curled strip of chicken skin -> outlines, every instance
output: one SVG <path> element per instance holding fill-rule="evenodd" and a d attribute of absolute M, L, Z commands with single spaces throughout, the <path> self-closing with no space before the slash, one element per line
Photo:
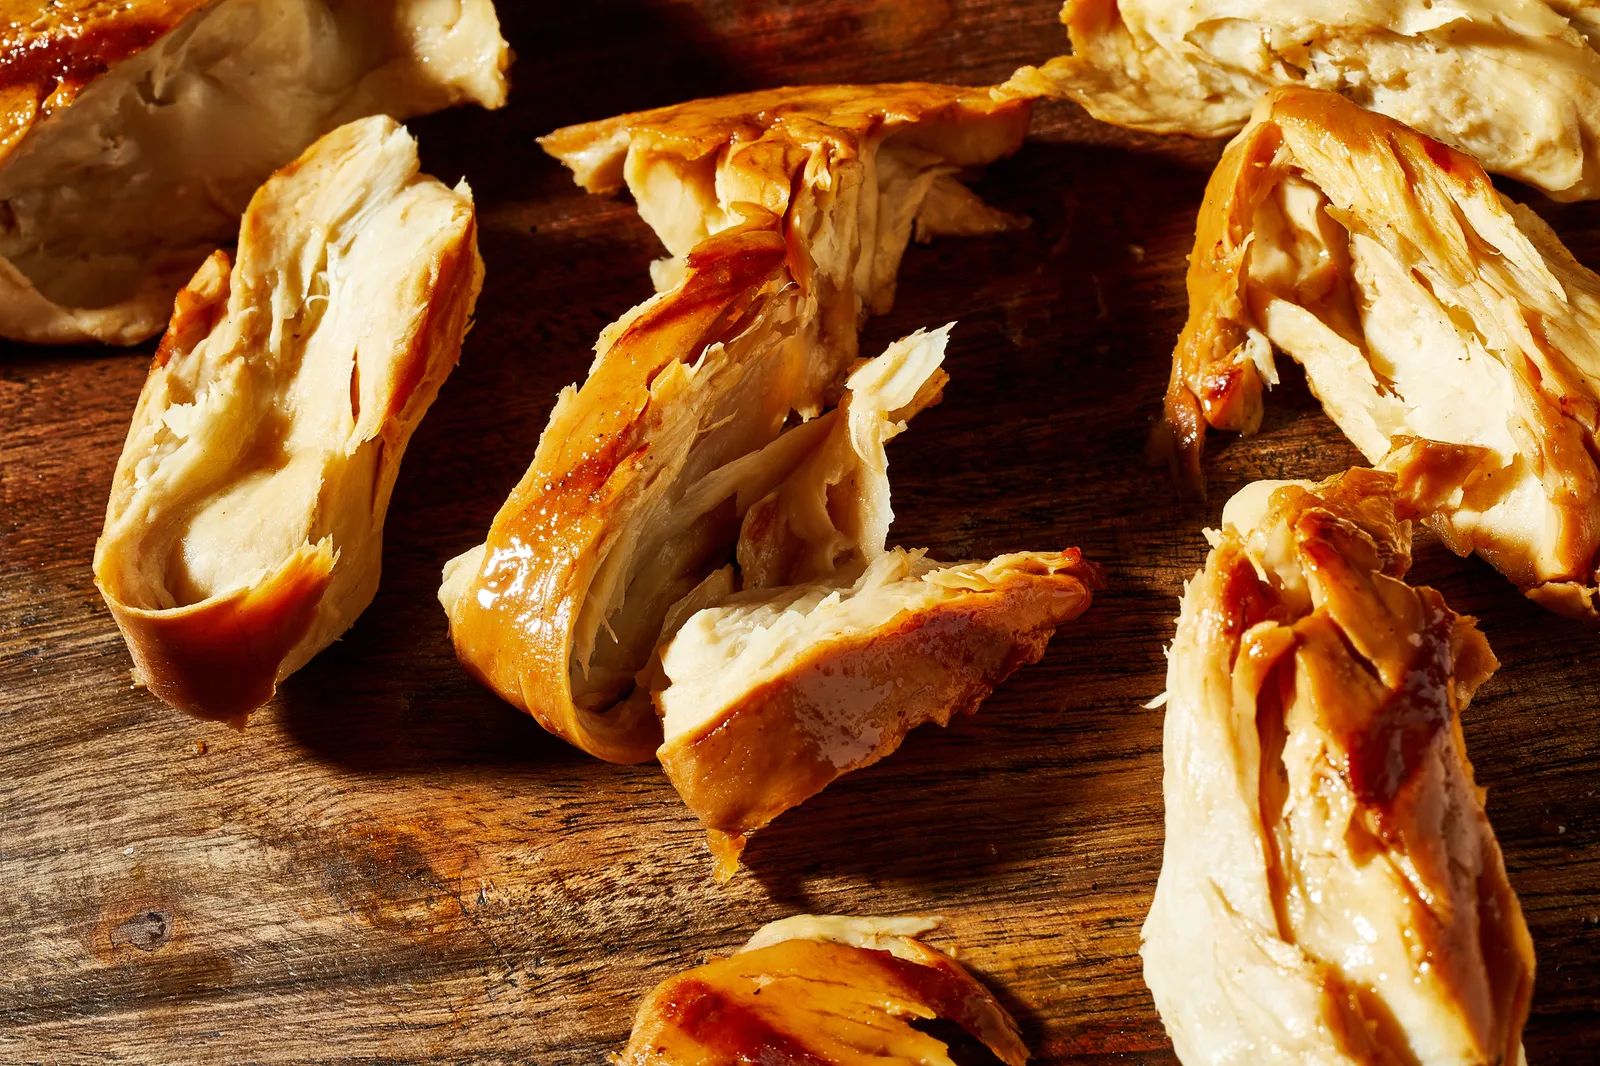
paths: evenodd
<path fill-rule="evenodd" d="M 1535 972 L 1532 946 L 1466 754 L 1459 715 L 1498 664 L 1472 619 L 1453 613 L 1436 591 L 1403 582 L 1410 560 L 1410 525 L 1394 474 L 1357 468 L 1319 484 L 1261 482 L 1230 500 L 1204 569 L 1188 583 L 1169 659 L 1164 736 L 1166 844 L 1154 901 L 1143 931 L 1144 975 L 1181 1060 L 1189 1065 L 1283 1062 L 1465 1066 L 1516 1062 Z"/>
<path fill-rule="evenodd" d="M 786 434 L 748 463 L 790 466 L 790 472 L 745 514 L 734 566 L 715 573 L 669 613 L 659 679 L 651 680 L 665 733 L 657 757 L 679 793 L 707 826 L 720 880 L 733 876 L 747 837 L 844 774 L 887 757 L 917 725 L 971 712 L 1013 671 L 1040 658 L 1056 628 L 1087 610 L 1099 575 L 1076 551 L 1013 553 L 988 561 L 936 563 L 923 552 L 885 548 L 891 520 L 886 444 L 914 414 L 940 397 L 948 327 L 903 339 L 853 373 L 839 408 Z"/>
<path fill-rule="evenodd" d="M 947 1043 L 915 1024 L 940 1019 L 956 1024 L 1007 1066 L 1022 1066 L 1029 1056 L 1015 1022 L 987 989 L 951 958 L 914 938 L 939 924 L 934 919 L 841 917 L 801 915 L 768 924 L 734 955 L 710 961 L 664 981 L 639 1006 L 629 1044 L 616 1060 L 618 1066 L 727 1066 L 752 1062 L 808 1063 L 818 1066 L 954 1066 Z"/>
<path fill-rule="evenodd" d="M 116 473 L 94 564 L 95 579 L 133 654 L 137 676 L 161 699 L 192 714 L 238 723 L 270 698 L 277 684 L 345 631 L 373 598 L 379 579 L 384 517 L 408 440 L 457 361 L 482 279 L 473 202 L 465 184 L 453 190 L 419 172 L 415 141 L 390 118 L 377 117 L 346 125 L 322 138 L 258 190 L 242 220 L 236 263 L 217 251 L 182 292 L 138 403 Z"/>
<path fill-rule="evenodd" d="M 558 131 L 543 142 L 591 189 L 613 188 L 627 174 L 640 206 L 675 257 L 656 273 L 663 290 L 604 330 L 583 387 L 563 390 L 528 471 L 494 519 L 485 542 L 448 563 L 440 591 L 459 659 L 480 681 L 582 750 L 618 763 L 648 760 L 661 742 L 660 724 L 640 672 L 650 667 L 669 609 L 732 559 L 743 515 L 788 472 L 782 462 L 736 464 L 772 444 L 788 423 L 802 430 L 836 400 L 857 352 L 857 329 L 869 311 L 888 306 L 895 267 L 916 226 L 941 232 L 985 229 L 997 216 L 963 188 L 953 193 L 941 179 L 1016 149 L 1027 127 L 1027 109 L 974 91 L 936 86 L 874 86 L 783 90 L 693 103 Z"/>
<path fill-rule="evenodd" d="M 1471 158 L 1332 93 L 1277 89 L 1264 98 L 1250 126 L 1228 147 L 1206 191 L 1188 275 L 1190 315 L 1177 345 L 1166 403 L 1167 442 L 1184 478 L 1197 482 L 1206 425 L 1252 433 L 1261 423 L 1264 390 L 1277 381 L 1275 353 L 1286 353 L 1304 366 L 1308 382 L 1330 417 L 1371 462 L 1398 471 L 1431 513 L 1429 523 L 1452 549 L 1463 555 L 1476 551 L 1539 603 L 1565 614 L 1595 617 L 1595 566 L 1600 537 L 1600 277 L 1578 264 L 1536 214 L 1502 197 Z"/>
<path fill-rule="evenodd" d="M 1332 3 L 1321 0 L 1066 0 L 1060 15 L 1070 34 L 1072 53 L 1016 72 L 1001 93 L 1072 98 L 1102 121 L 1136 129 L 1208 137 L 1229 137 L 1245 126 L 1261 93 L 1281 85 L 1333 91 L 1478 157 L 1487 169 L 1531 184 L 1560 200 L 1590 199 L 1600 194 L 1600 13 L 1582 0 L 1360 0 Z"/>
<path fill-rule="evenodd" d="M 175 294 L 214 248 L 231 240 L 242 212 L 259 185 L 323 134 L 361 117 L 384 114 L 401 119 L 468 102 L 492 108 L 504 104 L 510 55 L 491 0 L 57 0 L 7 4 L 0 32 L 0 336 L 39 343 L 136 343 L 162 331 Z"/>

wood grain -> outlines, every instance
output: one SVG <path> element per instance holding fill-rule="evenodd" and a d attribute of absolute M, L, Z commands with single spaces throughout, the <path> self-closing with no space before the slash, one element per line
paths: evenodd
<path fill-rule="evenodd" d="M 1111 590 L 969 721 L 916 733 L 892 759 L 843 780 L 754 839 L 736 882 L 714 886 L 700 829 L 656 768 L 608 766 L 569 749 L 470 681 L 453 660 L 435 593 L 441 562 L 476 541 L 529 459 L 557 388 L 582 376 L 598 329 L 649 291 L 645 265 L 661 251 L 626 201 L 583 197 L 532 140 L 560 124 L 721 91 L 822 80 L 994 80 L 1058 48 L 1054 0 L 592 1 L 580 4 L 500 4 L 519 62 L 509 110 L 453 113 L 415 122 L 429 170 L 449 182 L 465 174 L 479 197 L 488 281 L 462 363 L 414 441 L 393 500 L 382 591 L 349 635 L 293 678 L 243 734 L 190 720 L 130 686 L 128 657 L 91 583 L 90 559 L 110 479 L 149 353 L 10 351 L 0 354 L 0 1058 L 6 1063 L 593 1063 L 624 1042 L 636 1000 L 668 974 L 741 942 L 759 923 L 799 911 L 947 915 L 943 937 L 1018 1016 L 1038 1062 L 1172 1063 L 1135 954 L 1161 855 L 1160 713 L 1139 706 L 1160 690 L 1180 582 L 1203 562 L 1201 531 L 1231 490 L 1258 476 L 1324 476 L 1358 459 L 1298 383 L 1277 390 L 1260 437 L 1216 440 L 1209 453 L 1212 505 L 1182 505 L 1140 455 L 1184 313 L 1183 263 L 1215 145 L 1120 133 L 1065 105 L 1040 108 L 1033 142 L 981 183 L 990 201 L 1035 219 L 1024 234 L 916 248 L 907 257 L 895 312 L 870 325 L 865 352 L 914 329 L 956 319 L 945 399 L 891 446 L 897 541 L 949 558 L 1078 545 L 1108 569 Z M 1479 617 L 1505 666 L 1474 703 L 1466 728 L 1472 756 L 1539 951 L 1539 977 L 1526 1045 L 1534 1065 L 1594 1061 L 1600 1030 L 1600 674 L 1592 631 L 1535 610 L 1487 567 L 1424 544 L 1415 574 Z M 1540 204 L 1582 261 L 1600 266 L 1600 207 Z"/>

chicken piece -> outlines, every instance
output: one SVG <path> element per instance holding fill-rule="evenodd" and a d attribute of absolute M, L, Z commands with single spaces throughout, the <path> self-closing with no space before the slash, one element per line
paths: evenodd
<path fill-rule="evenodd" d="M 885 446 L 912 414 L 938 399 L 946 376 L 940 367 L 950 326 L 905 338 L 855 372 L 839 408 L 780 437 L 770 448 L 791 470 L 781 483 L 746 512 L 737 552 L 744 591 L 734 592 L 731 568 L 712 577 L 668 615 L 659 676 L 649 679 L 665 730 L 657 756 L 675 787 L 708 828 L 719 880 L 733 876 L 747 836 L 848 772 L 872 764 L 897 749 L 910 729 L 929 721 L 945 726 L 955 713 L 971 713 L 1016 668 L 1039 660 L 1055 628 L 1087 610 L 1098 576 L 1076 551 L 1009 554 L 988 562 L 935 563 L 921 551 L 885 550 L 891 515 Z M 797 463 L 791 455 L 802 432 L 810 453 Z"/>
<path fill-rule="evenodd" d="M 387 114 L 401 119 L 466 102 L 499 108 L 506 98 L 509 57 L 491 0 L 64 0 L 45 4 L 9 1 L 0 35 L 0 337 L 43 343 L 138 343 L 163 329 L 176 292 L 214 248 L 232 239 L 243 210 L 260 183 L 329 130 L 364 116 Z"/>
<path fill-rule="evenodd" d="M 851 918 L 802 915 L 768 924 L 731 957 L 713 960 L 662 982 L 640 1006 L 628 1046 L 616 1059 L 616 1066 L 740 1066 L 747 1063 L 804 1063 L 808 1066 L 954 1066 L 948 1044 L 917 1025 L 941 1019 L 955 1024 L 1007 1066 L 1021 1066 L 1030 1057 L 1016 1024 L 991 993 L 952 958 L 912 938 L 938 925 L 937 920 L 917 918 Z"/>
<path fill-rule="evenodd" d="M 276 684 L 344 632 L 373 598 L 379 578 L 383 521 L 406 444 L 457 360 L 482 279 L 472 198 L 464 183 L 453 190 L 419 172 L 415 141 L 394 120 L 380 116 L 354 122 L 327 135 L 261 187 L 242 218 L 236 263 L 217 251 L 182 292 L 140 398 L 116 474 L 93 568 L 98 585 L 132 652 L 138 677 L 161 699 L 192 714 L 239 724 L 273 695 Z"/>
<path fill-rule="evenodd" d="M 1595 463 L 1600 409 L 1600 277 L 1579 265 L 1536 214 L 1499 196 L 1480 167 L 1462 154 L 1330 93 L 1285 88 L 1267 95 L 1250 127 L 1231 144 L 1207 188 L 1188 274 L 1189 318 L 1178 343 L 1166 403 L 1166 442 L 1184 478 L 1198 482 L 1205 424 L 1250 433 L 1261 423 L 1263 390 L 1277 381 L 1273 352 L 1284 351 L 1304 366 L 1310 386 L 1334 421 L 1371 462 L 1399 471 L 1434 512 L 1429 522 L 1453 551 L 1480 553 L 1533 599 L 1564 614 L 1595 617 L 1595 557 L 1600 548 L 1600 472 Z"/>
<path fill-rule="evenodd" d="M 1070 97 L 1102 121 L 1136 129 L 1208 137 L 1231 136 L 1245 125 L 1260 94 L 1275 86 L 1295 86 L 1332 91 L 1469 152 L 1489 170 L 1522 180 L 1563 201 L 1600 196 L 1600 6 L 1581 0 L 1471 0 L 1459 3 L 1406 0 L 1066 0 L 1060 17 L 1069 30 L 1073 54 L 1019 70 L 1000 92 L 1001 96 Z"/>
<path fill-rule="evenodd" d="M 678 258 L 657 276 L 671 284 L 604 330 L 586 383 L 563 391 L 529 469 L 496 516 L 486 542 L 447 563 L 440 592 L 459 659 L 481 681 L 571 743 L 610 762 L 650 759 L 662 738 L 650 695 L 635 679 L 649 668 L 669 609 L 731 560 L 744 512 L 782 480 L 817 427 L 804 423 L 833 403 L 855 356 L 861 311 L 884 306 L 914 216 L 975 225 L 992 214 L 965 191 L 937 197 L 943 208 L 929 215 L 930 189 L 953 169 L 987 161 L 1020 145 L 1028 111 L 972 92 L 929 85 L 786 90 L 701 102 L 557 132 L 544 142 L 592 188 L 610 188 L 624 169 L 647 176 L 638 201 Z M 758 462 L 736 462 L 765 450 L 796 417 L 801 435 Z M 917 182 L 891 181 L 909 168 L 920 168 Z M 646 146 L 680 144 L 684 158 Z M 715 191 L 742 189 L 718 208 Z M 883 220 L 904 211 L 903 227 Z"/>
<path fill-rule="evenodd" d="M 670 288 L 682 275 L 684 257 L 711 234 L 740 223 L 752 204 L 782 218 L 791 248 L 789 269 L 817 307 L 806 319 L 821 385 L 836 385 L 838 372 L 856 356 L 858 330 L 869 314 L 884 314 L 892 305 L 899 262 L 911 237 L 991 234 L 1027 223 L 984 204 L 957 176 L 1017 151 L 1027 133 L 1031 103 L 1024 100 L 995 101 L 985 91 L 930 84 L 911 84 L 782 88 L 694 102 L 568 127 L 540 139 L 544 149 L 570 167 L 578 184 L 594 193 L 628 187 L 641 213 L 672 255 L 651 267 L 658 289 Z"/>
<path fill-rule="evenodd" d="M 1393 474 L 1357 468 L 1319 484 L 1264 482 L 1247 487 L 1228 504 L 1205 567 L 1187 586 L 1169 661 L 1164 737 L 1166 844 L 1154 901 L 1143 931 L 1144 974 L 1180 1058 L 1186 1065 L 1282 1062 L 1449 1066 L 1515 1064 L 1535 973 L 1532 945 L 1466 756 L 1459 714 L 1498 665 L 1473 619 L 1452 613 L 1437 592 L 1401 581 L 1410 561 L 1410 529 Z"/>

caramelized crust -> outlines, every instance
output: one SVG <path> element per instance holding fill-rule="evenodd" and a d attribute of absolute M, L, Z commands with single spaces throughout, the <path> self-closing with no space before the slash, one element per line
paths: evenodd
<path fill-rule="evenodd" d="M 1175 351 L 1162 441 L 1182 479 L 1198 485 L 1206 425 L 1250 433 L 1260 425 L 1264 390 L 1276 381 L 1276 351 L 1300 361 L 1325 410 L 1371 462 L 1396 470 L 1443 540 L 1462 555 L 1476 550 L 1534 599 L 1564 613 L 1594 617 L 1594 570 L 1600 532 L 1600 277 L 1577 264 L 1542 221 L 1497 193 L 1482 169 L 1466 155 L 1331 93 L 1282 88 L 1264 97 L 1249 127 L 1229 146 L 1206 191 L 1188 275 L 1190 314 Z"/>
<path fill-rule="evenodd" d="M 384 516 L 407 442 L 457 360 L 482 278 L 473 205 L 464 186 L 453 191 L 419 172 L 414 141 L 392 119 L 374 117 L 328 134 L 261 188 L 242 221 L 237 264 L 218 251 L 179 296 L 171 326 L 156 354 L 119 462 L 95 559 L 95 579 L 131 650 L 139 679 L 163 700 L 191 713 L 238 724 L 272 696 L 276 684 L 351 626 L 377 590 Z"/>
<path fill-rule="evenodd" d="M 748 1063 L 800 1066 L 951 1066 L 946 1046 L 938 1039 L 913 1027 L 915 1022 L 940 1018 L 958 1024 L 1009 1066 L 1021 1066 L 1029 1056 L 1013 1021 L 992 995 L 954 960 L 905 935 L 859 935 L 862 926 L 905 926 L 905 920 L 847 919 L 801 917 L 767 926 L 746 948 L 728 958 L 714 960 L 663 982 L 639 1007 L 629 1045 L 616 1059 L 618 1066 L 737 1066 Z M 793 935 L 779 928 L 795 925 Z"/>
<path fill-rule="evenodd" d="M 1188 585 L 1169 662 L 1164 751 L 1167 824 L 1162 872 L 1143 936 L 1144 973 L 1179 1055 L 1186 1063 L 1331 1062 L 1377 1066 L 1413 1062 L 1470 1065 L 1516 1062 L 1534 980 L 1533 949 L 1465 753 L 1459 714 L 1498 665 L 1472 619 L 1453 613 L 1437 592 L 1401 581 L 1409 559 L 1409 525 L 1391 473 L 1356 469 L 1319 485 L 1260 483 L 1230 501 L 1205 569 Z"/>

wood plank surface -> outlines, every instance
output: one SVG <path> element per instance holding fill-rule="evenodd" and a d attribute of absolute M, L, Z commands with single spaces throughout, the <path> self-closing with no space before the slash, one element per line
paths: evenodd
<path fill-rule="evenodd" d="M 716 887 L 699 827 L 655 766 L 608 766 L 566 747 L 471 681 L 455 662 L 435 595 L 442 561 L 475 542 L 528 461 L 558 388 L 583 376 L 598 329 L 650 291 L 645 267 L 661 250 L 626 200 L 584 197 L 532 141 L 558 125 L 702 95 L 783 83 L 916 79 L 986 83 L 1059 50 L 1054 0 L 648 0 L 502 4 L 506 32 L 519 54 L 512 105 L 498 114 L 466 110 L 414 122 L 429 171 L 450 182 L 465 174 L 478 195 L 488 280 L 461 364 L 410 447 L 389 518 L 383 588 L 349 635 L 292 678 L 243 733 L 187 719 L 131 685 L 127 654 L 91 582 L 90 561 L 109 483 L 150 351 L 0 351 L 0 1063 L 594 1063 L 625 1042 L 636 1000 L 667 975 L 739 943 L 760 923 L 796 912 L 944 914 L 941 935 L 1018 1016 L 1038 1062 L 1174 1062 L 1138 967 L 1138 933 L 1160 865 L 1161 712 L 1140 707 L 1161 689 L 1180 585 L 1204 560 L 1202 530 L 1232 490 L 1255 477 L 1324 476 L 1359 460 L 1296 381 L 1276 390 L 1259 437 L 1214 441 L 1210 505 L 1184 505 L 1140 456 L 1184 313 L 1183 266 L 1215 144 L 1123 134 L 1064 104 L 1040 107 L 1031 143 L 981 181 L 986 199 L 1035 220 L 1023 234 L 913 248 L 893 313 L 870 324 L 865 353 L 913 329 L 956 319 L 946 398 L 890 447 L 897 519 L 892 540 L 950 558 L 1077 545 L 1108 569 L 1110 590 L 969 720 L 917 733 L 885 763 L 846 778 L 754 839 L 738 879 Z M 1488 568 L 1424 542 L 1414 575 L 1480 619 L 1504 665 L 1468 712 L 1469 748 L 1539 952 L 1539 973 L 1526 1046 L 1533 1066 L 1600 1061 L 1600 674 L 1593 631 L 1536 610 Z M 1582 261 L 1600 267 L 1600 206 L 1538 203 Z"/>

